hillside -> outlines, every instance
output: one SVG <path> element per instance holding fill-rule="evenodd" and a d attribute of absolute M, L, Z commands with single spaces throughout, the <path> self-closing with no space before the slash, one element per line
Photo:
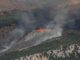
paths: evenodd
<path fill-rule="evenodd" d="M 20 51 L 10 52 L 12 53 L 7 53 L 1 56 L 0 57 L 1 60 L 6 60 L 4 59 L 9 60 L 14 59 L 22 56 L 31 55 L 37 53 L 47 52 L 49 50 L 54 50 L 59 48 L 61 44 L 64 48 L 64 49 L 68 46 L 72 44 L 76 44 L 80 45 L 80 37 L 79 39 L 80 34 L 67 32 L 66 34 L 61 37 L 57 38 L 55 38 L 48 40 L 45 42 L 44 42 L 39 45 L 32 47 L 26 50 Z"/>

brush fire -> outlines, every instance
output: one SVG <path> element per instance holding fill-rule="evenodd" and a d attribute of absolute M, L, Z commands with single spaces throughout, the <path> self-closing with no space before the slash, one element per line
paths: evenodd
<path fill-rule="evenodd" d="M 34 30 L 37 32 L 45 32 L 46 30 L 46 29 L 42 27 L 38 27 Z"/>

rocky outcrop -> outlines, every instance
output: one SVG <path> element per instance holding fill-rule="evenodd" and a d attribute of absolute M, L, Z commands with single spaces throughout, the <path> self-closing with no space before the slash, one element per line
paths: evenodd
<path fill-rule="evenodd" d="M 62 45 L 61 45 L 59 49 L 54 50 L 50 50 L 45 53 L 44 52 L 42 53 L 38 53 L 28 56 L 24 56 L 14 60 L 49 60 L 51 57 L 56 58 L 61 58 L 59 57 L 63 58 L 70 57 L 73 55 L 75 56 L 73 57 L 79 57 L 80 53 L 80 46 L 77 44 L 71 44 L 71 45 L 65 48 L 65 51 L 64 49 Z"/>

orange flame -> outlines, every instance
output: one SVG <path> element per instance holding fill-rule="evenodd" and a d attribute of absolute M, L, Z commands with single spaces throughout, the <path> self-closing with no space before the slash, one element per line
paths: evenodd
<path fill-rule="evenodd" d="M 45 32 L 47 30 L 45 28 L 39 27 L 37 29 L 36 27 L 36 32 Z"/>

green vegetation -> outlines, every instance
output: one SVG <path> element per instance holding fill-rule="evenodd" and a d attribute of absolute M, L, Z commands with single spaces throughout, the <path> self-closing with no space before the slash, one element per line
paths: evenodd
<path fill-rule="evenodd" d="M 0 27 L 1 27 L 13 24 L 16 22 L 16 18 L 15 20 L 14 15 L 3 15 L 5 16 L 0 16 Z"/>
<path fill-rule="evenodd" d="M 54 38 L 50 40 L 47 40 L 47 41 L 40 44 L 40 45 L 35 46 L 23 51 L 15 51 L 15 52 L 10 52 L 10 53 L 7 53 L 1 56 L 0 56 L 0 60 L 10 60 L 15 58 L 18 58 L 18 57 L 25 56 L 25 55 L 30 55 L 35 53 L 40 53 L 40 52 L 42 53 L 42 52 L 45 52 L 49 50 L 54 50 L 54 49 L 58 49 L 60 47 L 60 45 L 63 45 L 64 46 L 64 50 L 67 46 L 69 46 L 70 44 L 73 44 L 76 43 L 76 44 L 80 44 L 80 37 L 79 36 L 80 36 L 80 34 L 76 34 L 76 33 L 68 33 L 67 35 L 61 37 L 58 37 L 58 38 Z M 71 58 L 66 58 L 66 60 L 72 59 Z M 62 58 L 58 59 L 59 60 L 61 59 L 61 60 L 63 60 Z M 57 60 L 57 59 L 56 59 Z M 77 60 L 78 60 L 78 59 Z"/>
<path fill-rule="evenodd" d="M 23 11 L 11 11 L 9 12 L 6 13 L 8 14 L 0 15 L 0 27 L 7 26 L 8 25 L 9 27 L 9 25 L 17 23 L 15 22 L 21 19 L 19 19 L 20 17 L 20 13 L 23 13 Z M 25 13 L 26 13 L 26 12 L 25 11 Z"/>

